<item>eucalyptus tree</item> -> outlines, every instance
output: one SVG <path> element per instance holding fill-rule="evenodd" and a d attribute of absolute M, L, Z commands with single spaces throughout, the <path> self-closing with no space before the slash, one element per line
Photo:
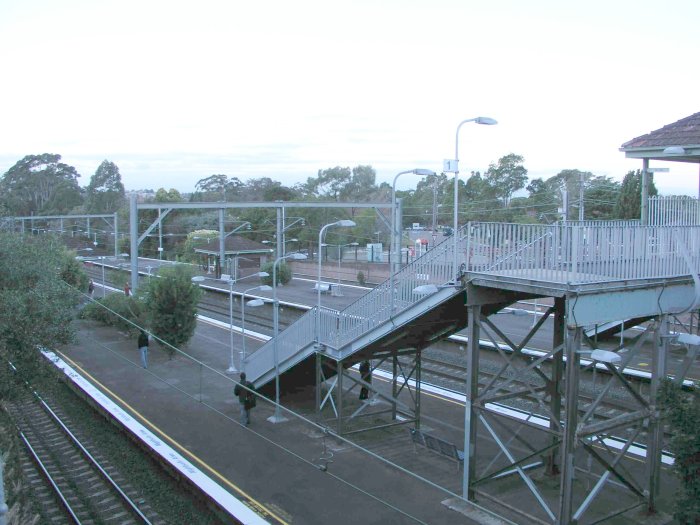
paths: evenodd
<path fill-rule="evenodd" d="M 104 160 L 99 166 L 91 178 L 90 182 L 86 189 L 85 209 L 87 213 L 101 214 L 108 213 L 113 213 L 120 209 L 126 202 L 125 193 L 125 189 L 121 179 L 121 175 L 117 165 L 110 161 Z"/>
<path fill-rule="evenodd" d="M 67 213 L 76 207 L 82 204 L 83 198 L 77 180 L 80 176 L 75 168 L 60 161 L 61 155 L 44 153 L 40 155 L 27 155 L 10 168 L 0 179 L 0 199 L 10 215 L 23 216 L 34 214 L 58 214 Z"/>

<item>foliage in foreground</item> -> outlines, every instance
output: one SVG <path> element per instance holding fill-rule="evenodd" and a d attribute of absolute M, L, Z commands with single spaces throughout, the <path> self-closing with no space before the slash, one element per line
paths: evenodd
<path fill-rule="evenodd" d="M 80 291 L 86 288 L 87 278 L 71 251 L 50 235 L 39 238 L 8 233 L 0 233 L 0 358 L 13 362 L 21 371 L 22 377 L 31 378 L 42 371 L 41 358 L 36 348 L 49 347 L 72 341 L 74 333 L 71 321 L 80 297 Z M 8 366 L 0 366 L 0 397 L 10 396 L 13 382 L 6 377 Z"/>
<path fill-rule="evenodd" d="M 696 390 L 685 392 L 678 386 L 667 380 L 663 382 L 659 395 L 660 406 L 667 410 L 672 437 L 670 441 L 670 449 L 675 457 L 673 470 L 681 482 L 681 486 L 676 498 L 676 509 L 673 517 L 681 523 L 700 523 L 700 431 L 700 393 Z"/>

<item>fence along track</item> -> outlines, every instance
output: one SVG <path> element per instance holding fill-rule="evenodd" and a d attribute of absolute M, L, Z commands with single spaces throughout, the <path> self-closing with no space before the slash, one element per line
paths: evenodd
<path fill-rule="evenodd" d="M 91 453 L 87 448 L 94 448 L 83 438 L 78 438 L 75 432 L 69 430 L 66 417 L 51 408 L 41 399 L 36 400 L 27 395 L 21 400 L 7 405 L 7 409 L 13 418 L 29 453 L 28 458 L 23 458 L 22 467 L 50 523 L 65 523 L 67 516 L 72 523 L 91 524 L 103 523 L 108 524 L 164 524 L 163 520 L 141 499 L 134 488 L 130 487 L 108 462 L 95 453 Z M 61 515 L 56 512 L 56 498 L 66 512 Z M 39 482 L 37 471 L 47 480 L 48 484 Z"/>

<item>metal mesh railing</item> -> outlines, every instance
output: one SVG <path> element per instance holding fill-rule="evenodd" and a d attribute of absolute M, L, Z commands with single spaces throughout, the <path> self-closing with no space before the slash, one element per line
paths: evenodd
<path fill-rule="evenodd" d="M 321 344 L 334 348 L 339 348 L 364 334 L 420 301 L 424 296 L 414 290 L 419 286 L 428 284 L 441 285 L 451 280 L 454 265 L 453 250 L 453 238 L 445 241 L 396 273 L 393 278 L 384 282 L 343 310 L 339 311 L 322 307 L 320 313 L 315 306 L 279 335 L 277 345 L 278 359 L 281 364 L 298 357 L 298 353 L 316 340 L 317 318 L 319 323 L 318 339 Z M 246 366 L 253 379 L 267 372 L 262 370 L 267 353 L 272 353 L 275 342 L 271 340 L 250 357 Z M 462 229 L 459 241 L 462 251 L 465 244 L 464 231 Z M 394 291 L 392 300 L 391 287 Z"/>
<path fill-rule="evenodd" d="M 576 284 L 688 276 L 699 271 L 698 250 L 700 243 L 700 227 L 641 226 L 591 225 L 576 225 L 562 224 L 549 226 L 490 223 L 477 223 L 470 226 L 468 249 L 468 271 L 476 273 L 485 273 L 545 282 Z M 680 248 L 680 242 L 691 255 L 692 267 L 688 266 Z"/>

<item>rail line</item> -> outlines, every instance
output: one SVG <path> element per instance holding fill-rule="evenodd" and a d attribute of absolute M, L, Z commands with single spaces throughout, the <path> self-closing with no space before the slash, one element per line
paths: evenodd
<path fill-rule="evenodd" d="M 87 439 L 74 429 L 66 416 L 57 407 L 53 408 L 34 391 L 33 396 L 27 393 L 17 400 L 7 404 L 7 409 L 17 426 L 20 437 L 26 448 L 22 453 L 22 468 L 45 515 L 51 521 L 67 520 L 77 524 L 109 523 L 130 524 L 152 524 L 157 525 L 165 523 L 105 458 L 101 456 Z"/>

